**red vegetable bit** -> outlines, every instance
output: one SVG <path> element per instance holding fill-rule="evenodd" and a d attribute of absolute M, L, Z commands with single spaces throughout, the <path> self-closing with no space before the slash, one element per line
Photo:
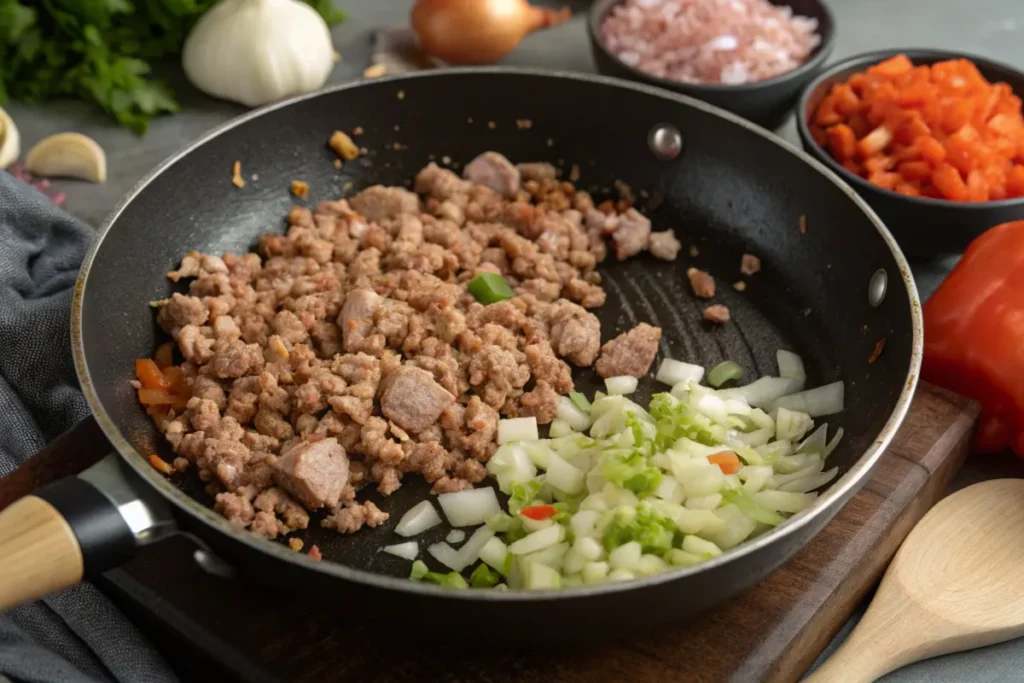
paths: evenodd
<path fill-rule="evenodd" d="M 901 75 L 909 72 L 914 68 L 913 65 L 907 56 L 901 54 L 890 58 L 873 66 L 868 69 L 868 73 L 879 75 L 890 78 L 894 78 Z"/>
<path fill-rule="evenodd" d="M 841 162 L 852 159 L 856 152 L 856 136 L 854 132 L 848 125 L 843 124 L 839 124 L 832 127 L 827 130 L 827 146 L 834 157 Z"/>
<path fill-rule="evenodd" d="M 136 362 L 136 377 L 144 388 L 156 390 L 168 390 L 169 388 L 164 376 L 156 362 L 150 359 L 138 359 Z"/>
<path fill-rule="evenodd" d="M 965 201 L 967 198 L 967 188 L 957 169 L 948 163 L 941 163 L 932 174 L 932 183 L 942 194 L 946 198 L 953 201 Z"/>
<path fill-rule="evenodd" d="M 552 505 L 537 505 L 524 508 L 520 511 L 520 515 L 536 521 L 547 519 L 558 513 L 557 509 Z"/>
<path fill-rule="evenodd" d="M 724 474 L 735 474 L 740 470 L 742 465 L 736 453 L 732 451 L 724 451 L 707 456 L 708 461 L 713 464 L 718 465 L 721 470 Z"/>
<path fill-rule="evenodd" d="M 159 369 L 163 370 L 173 364 L 174 346 L 173 342 L 167 342 L 157 347 L 157 349 L 154 355 L 154 360 Z"/>

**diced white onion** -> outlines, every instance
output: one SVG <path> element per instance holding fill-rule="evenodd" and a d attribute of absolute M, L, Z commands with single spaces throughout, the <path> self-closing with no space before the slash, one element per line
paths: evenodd
<path fill-rule="evenodd" d="M 488 487 L 438 495 L 438 500 L 445 515 L 451 525 L 455 527 L 473 526 L 485 523 L 488 518 L 500 512 L 501 508 L 494 490 Z"/>
<path fill-rule="evenodd" d="M 395 528 L 395 533 L 404 537 L 409 537 L 417 535 L 441 523 L 442 519 L 429 500 L 423 500 L 405 513 Z"/>
<path fill-rule="evenodd" d="M 561 577 L 558 571 L 546 565 L 535 562 L 530 562 L 525 564 L 522 571 L 523 579 L 523 585 L 526 589 L 535 590 L 552 589 L 560 587 L 561 583 Z"/>
<path fill-rule="evenodd" d="M 802 381 L 792 378 L 771 377 L 765 376 L 745 386 L 717 391 L 719 397 L 725 399 L 735 399 L 744 401 L 751 406 L 757 408 L 765 407 L 780 398 L 799 390 Z M 775 407 L 768 407 L 769 412 Z"/>
<path fill-rule="evenodd" d="M 789 410 L 784 407 L 779 407 L 776 419 L 776 435 L 778 439 L 783 439 L 793 441 L 797 441 L 803 438 L 807 432 L 813 425 L 813 421 L 810 415 L 802 412 Z"/>
<path fill-rule="evenodd" d="M 735 505 L 730 504 L 717 509 L 713 512 L 724 524 L 720 527 L 709 527 L 702 530 L 699 536 L 712 542 L 722 549 L 729 549 L 739 544 L 751 535 L 757 529 L 757 522 L 746 515 Z"/>
<path fill-rule="evenodd" d="M 569 549 L 568 543 L 562 542 L 522 557 L 524 562 L 538 562 L 562 572 L 564 559 Z"/>
<path fill-rule="evenodd" d="M 764 490 L 753 495 L 754 500 L 763 507 L 771 511 L 793 513 L 800 512 L 811 504 L 815 498 L 814 494 L 797 493 L 774 490 Z"/>
<path fill-rule="evenodd" d="M 605 384 L 609 395 L 627 395 L 636 391 L 638 384 L 638 379 L 631 376 L 626 375 L 622 376 L 611 377 L 605 379 Z"/>
<path fill-rule="evenodd" d="M 511 441 L 535 440 L 539 438 L 539 432 L 536 417 L 524 417 L 522 418 L 506 418 L 498 420 L 497 435 L 497 443 L 501 445 Z"/>
<path fill-rule="evenodd" d="M 608 559 L 609 565 L 614 569 L 632 570 L 640 561 L 642 554 L 642 547 L 637 541 L 630 541 L 613 549 L 609 554 Z"/>
<path fill-rule="evenodd" d="M 838 468 L 832 468 L 829 470 L 814 474 L 810 474 L 787 482 L 779 486 L 777 490 L 785 492 L 806 493 L 812 491 L 828 483 L 838 474 Z"/>
<path fill-rule="evenodd" d="M 610 568 L 607 562 L 599 561 L 601 562 L 589 562 L 585 564 L 581 573 L 583 580 L 585 584 L 593 584 L 603 582 L 608 576 Z"/>
<path fill-rule="evenodd" d="M 576 495 L 584 490 L 584 476 L 582 472 L 556 454 L 552 453 L 546 475 L 545 481 L 553 487 L 569 495 Z"/>
<path fill-rule="evenodd" d="M 567 436 L 573 433 L 572 427 L 565 421 L 559 418 L 555 418 L 549 425 L 549 435 L 553 438 Z"/>
<path fill-rule="evenodd" d="M 799 380 L 801 385 L 800 390 L 806 379 L 805 367 L 802 358 L 798 355 L 790 351 L 779 349 L 777 352 L 777 360 L 780 377 Z"/>
<path fill-rule="evenodd" d="M 560 525 L 556 524 L 544 529 L 531 533 L 519 540 L 511 544 L 508 549 L 513 555 L 524 555 L 539 551 L 556 544 L 564 540 L 564 528 Z"/>
<path fill-rule="evenodd" d="M 428 553 L 439 562 L 454 571 L 461 572 L 469 563 L 464 561 L 463 556 L 456 550 L 446 543 L 442 542 L 428 547 Z"/>
<path fill-rule="evenodd" d="M 500 539 L 493 535 L 483 546 L 479 552 L 479 556 L 482 561 L 503 574 L 505 573 L 505 563 L 508 553 L 506 544 Z"/>
<path fill-rule="evenodd" d="M 659 367 L 656 376 L 656 380 L 674 387 L 676 385 L 685 382 L 696 384 L 700 382 L 704 375 L 705 371 L 703 367 L 671 359 L 664 359 Z"/>
<path fill-rule="evenodd" d="M 464 541 L 466 537 L 466 533 L 463 531 L 458 529 L 454 529 L 446 536 L 445 541 L 451 544 L 455 544 L 460 543 Z"/>
<path fill-rule="evenodd" d="M 481 552 L 483 548 L 491 539 L 495 537 L 495 532 L 486 526 L 480 526 L 470 537 L 458 551 L 461 560 L 468 566 L 476 562 L 480 557 Z"/>
<path fill-rule="evenodd" d="M 844 409 L 844 383 L 840 381 L 834 383 L 782 397 L 775 400 L 766 407 L 770 411 L 779 408 L 803 412 L 813 417 L 818 417 L 830 415 L 840 412 Z"/>
<path fill-rule="evenodd" d="M 686 508 L 693 510 L 712 510 L 716 508 L 721 504 L 723 497 L 719 492 L 711 494 L 697 497 L 691 497 L 686 500 Z"/>
<path fill-rule="evenodd" d="M 383 552 L 411 561 L 416 559 L 419 551 L 418 544 L 414 541 L 410 541 L 402 543 L 386 546 L 382 548 Z"/>

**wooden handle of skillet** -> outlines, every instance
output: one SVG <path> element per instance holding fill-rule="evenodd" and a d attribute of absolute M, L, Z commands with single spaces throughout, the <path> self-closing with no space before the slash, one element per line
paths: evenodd
<path fill-rule="evenodd" d="M 52 504 L 37 496 L 27 496 L 10 505 L 0 513 L 0 612 L 17 605 L 32 601 L 52 592 L 77 584 L 84 576 L 84 558 L 77 539 L 70 525 Z"/>
<path fill-rule="evenodd" d="M 83 479 L 72 477 L 58 481 L 14 502 L 0 512 L 0 612 L 17 605 L 32 601 L 58 590 L 72 586 L 86 578 L 124 562 L 134 553 L 136 545 L 135 535 L 117 505 L 95 486 Z"/>

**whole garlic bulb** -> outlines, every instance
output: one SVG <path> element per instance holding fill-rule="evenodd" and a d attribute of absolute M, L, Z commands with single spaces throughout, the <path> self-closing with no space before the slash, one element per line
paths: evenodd
<path fill-rule="evenodd" d="M 182 56 L 183 69 L 191 83 L 209 95 L 254 107 L 295 95 L 315 91 L 324 85 L 334 65 L 334 52 L 328 25 L 314 9 L 300 0 L 221 0 L 200 18 L 185 41 Z"/>

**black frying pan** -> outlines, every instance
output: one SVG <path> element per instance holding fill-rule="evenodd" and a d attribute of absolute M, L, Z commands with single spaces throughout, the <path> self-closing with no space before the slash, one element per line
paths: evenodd
<path fill-rule="evenodd" d="M 74 303 L 73 344 L 81 384 L 104 433 L 120 456 L 13 505 L 0 516 L 0 545 L 11 550 L 0 558 L 0 608 L 76 581 L 88 575 L 123 559 L 138 545 L 182 529 L 207 546 L 206 566 L 217 567 L 212 555 L 283 590 L 340 605 L 356 600 L 373 606 L 358 615 L 398 617 L 405 626 L 428 621 L 446 633 L 479 633 L 537 643 L 620 633 L 638 626 L 685 618 L 734 594 L 770 572 L 809 540 L 861 486 L 904 416 L 917 379 L 921 349 L 920 304 L 906 263 L 886 229 L 852 190 L 818 163 L 763 130 L 692 99 L 644 86 L 596 77 L 517 70 L 475 69 L 432 73 L 348 85 L 253 112 L 207 135 L 164 163 L 137 186 L 107 220 L 84 264 Z M 340 196 L 343 185 L 406 184 L 428 160 L 448 156 L 462 164 L 484 150 L 499 150 L 514 161 L 544 160 L 581 169 L 580 185 L 601 196 L 620 178 L 634 187 L 657 229 L 672 228 L 700 253 L 668 264 L 644 257 L 602 267 L 609 302 L 599 311 L 605 339 L 644 320 L 665 328 L 660 355 L 705 364 L 732 358 L 752 377 L 775 373 L 775 351 L 782 346 L 803 355 L 812 385 L 843 379 L 847 385 L 847 409 L 837 418 L 848 434 L 834 457 L 843 474 L 813 507 L 767 534 L 702 565 L 631 582 L 551 592 L 454 591 L 408 581 L 408 562 L 379 553 L 404 510 L 427 494 L 426 486 L 411 479 L 390 499 L 368 495 L 393 516 L 384 526 L 344 537 L 312 523 L 303 540 L 322 548 L 323 563 L 237 529 L 209 508 L 210 500 L 193 475 L 164 479 L 142 457 L 154 451 L 172 458 L 129 386 L 135 358 L 148 356 L 162 339 L 147 302 L 170 295 L 165 275 L 187 251 L 246 251 L 265 230 L 281 230 L 292 202 L 289 181 L 302 178 L 311 184 L 310 204 Z M 718 301 L 730 307 L 734 322 L 715 328 L 701 319 L 702 305 L 690 293 L 684 271 L 694 263 L 720 276 Z M 363 126 L 369 155 L 337 171 L 325 143 L 332 130 Z M 682 132 L 683 153 L 667 161 L 652 153 L 650 131 L 665 122 Z M 744 250 L 760 255 L 765 267 L 741 294 L 730 288 Z M 230 185 L 233 161 L 240 160 L 248 184 L 242 191 Z M 588 392 L 598 387 L 591 371 L 576 371 L 577 384 Z M 418 540 L 434 543 L 449 531 L 439 526 Z M 655 382 L 643 381 L 640 400 L 648 399 Z M 868 361 L 882 338 L 885 350 L 873 364 Z M 797 229 L 804 215 L 806 235 Z"/>

